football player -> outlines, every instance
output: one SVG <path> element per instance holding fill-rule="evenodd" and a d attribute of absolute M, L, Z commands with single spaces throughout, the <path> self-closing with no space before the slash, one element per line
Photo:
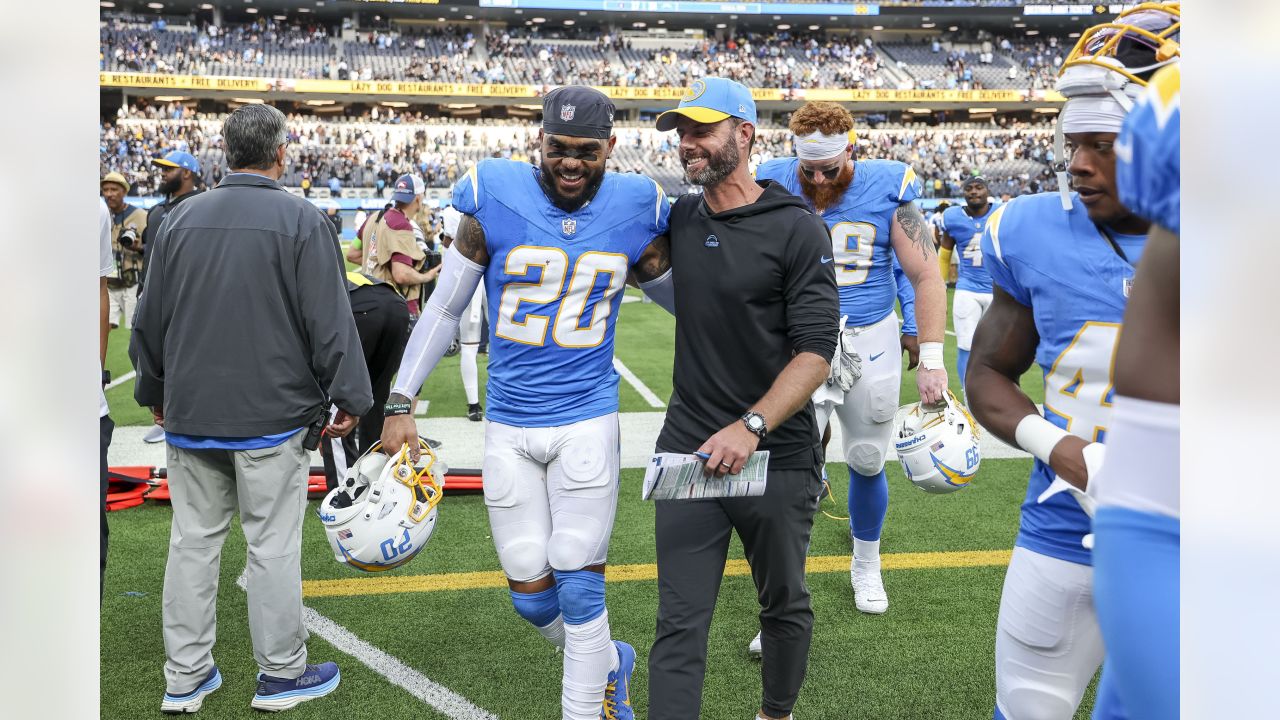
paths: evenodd
<path fill-rule="evenodd" d="M 974 332 L 980 319 L 990 305 L 992 298 L 991 276 L 983 266 L 980 238 L 988 220 L 999 205 L 991 203 L 987 181 L 978 175 L 967 179 L 963 185 L 965 204 L 950 207 L 943 212 L 943 231 L 939 253 L 939 265 L 944 278 L 950 269 L 953 250 L 959 249 L 958 276 L 953 301 L 953 319 L 957 342 L 957 374 L 963 389 L 968 359 Z"/>
<path fill-rule="evenodd" d="M 628 688 L 636 654 L 630 645 L 611 639 L 605 600 L 604 566 L 615 513 L 619 479 L 618 376 L 612 367 L 614 326 L 629 271 L 643 281 L 655 280 L 650 268 L 669 265 L 666 237 L 668 202 L 659 185 L 642 175 L 605 172 L 605 164 L 617 140 L 612 133 L 614 106 L 604 94 L 584 86 L 565 86 L 544 97 L 540 166 L 502 159 L 485 159 L 454 185 L 452 205 L 463 213 L 436 289 L 410 339 L 387 410 L 383 447 L 398 448 L 406 444 L 415 456 L 417 430 L 408 410 L 410 400 L 455 337 L 459 320 L 483 276 L 492 331 L 483 468 L 484 492 L 493 538 L 516 611 L 552 643 L 563 648 L 562 713 L 563 719 L 632 718 Z"/>
<path fill-rule="evenodd" d="M 1106 461 L 1096 481 L 1098 508 L 1094 521 L 1095 604 L 1106 647 L 1107 661 L 1103 685 L 1113 690 L 1133 720 L 1177 717 L 1179 712 L 1179 579 L 1180 543 L 1179 402 L 1180 66 L 1175 63 L 1159 71 L 1127 120 L 1116 144 L 1117 184 L 1122 203 L 1153 223 L 1124 318 L 1124 332 L 1115 355 L 1115 394 L 1108 432 Z M 1180 52 L 1170 34 L 1157 39 L 1167 55 Z M 1141 36 L 1145 29 L 1128 30 Z"/>
<path fill-rule="evenodd" d="M 997 623 L 995 719 L 1071 719 L 1088 684 L 1104 658 L 1103 643 L 1092 599 L 1093 573 L 1085 541 L 1095 500 L 1084 492 L 1100 464 L 1112 400 L 1112 364 L 1136 264 L 1144 253 L 1148 223 L 1121 203 L 1115 182 L 1117 134 L 1146 76 L 1157 64 L 1158 49 L 1148 43 L 1124 41 L 1094 58 L 1093 54 L 1118 26 L 1106 24 L 1103 32 L 1087 32 L 1065 63 L 1056 87 L 1068 99 L 1058 120 L 1057 134 L 1070 145 L 1063 157 L 1074 193 L 1060 179 L 1060 192 L 1019 197 L 996 210 L 982 236 L 983 260 L 994 282 L 992 303 L 974 338 L 966 388 L 973 413 L 984 426 L 1006 442 L 1014 443 L 1035 457 L 1014 551 L 1006 576 Z M 1044 372 L 1044 416 L 1021 390 L 1018 380 L 1034 361 Z M 1143 14 L 1126 18 L 1159 30 L 1174 22 L 1168 14 L 1142 9 Z"/>
<path fill-rule="evenodd" d="M 853 160 L 854 119 L 841 105 L 827 102 L 809 102 L 795 112 L 789 123 L 798 157 L 771 160 L 758 167 L 757 179 L 773 179 L 809 202 L 829 226 L 844 326 L 840 347 L 851 351 L 854 381 L 848 389 L 833 384 L 820 388 L 814 397 L 819 427 L 825 427 L 833 413 L 843 427 L 843 449 L 850 473 L 849 508 L 853 550 L 851 578 L 857 610 L 880 615 L 889 606 L 880 571 L 880 537 L 889 499 L 884 464 L 898 405 L 902 363 L 897 319 L 893 311 L 896 285 L 891 261 L 895 255 L 915 292 L 920 366 L 915 377 L 922 403 L 940 403 L 948 383 L 943 358 L 946 295 L 930 228 L 914 202 L 922 190 L 911 166 L 892 160 Z M 833 379 L 840 371 L 833 361 Z"/>

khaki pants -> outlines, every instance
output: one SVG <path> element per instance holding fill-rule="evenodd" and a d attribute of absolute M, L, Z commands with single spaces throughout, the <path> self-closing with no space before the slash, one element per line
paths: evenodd
<path fill-rule="evenodd" d="M 237 507 L 248 548 L 246 570 L 249 622 L 254 656 L 263 674 L 292 679 L 304 672 L 307 656 L 305 644 L 308 635 L 302 620 L 301 533 L 310 456 L 302 447 L 304 432 L 298 432 L 279 446 L 255 450 L 190 450 L 167 446 L 168 479 L 173 511 L 170 545 L 163 590 L 163 636 L 167 660 L 164 669 L 168 693 L 186 693 L 201 684 L 214 665 L 212 654 L 216 633 L 216 608 L 221 549 Z"/>

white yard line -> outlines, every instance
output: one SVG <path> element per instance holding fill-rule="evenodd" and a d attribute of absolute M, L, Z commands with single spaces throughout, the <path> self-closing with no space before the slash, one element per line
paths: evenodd
<path fill-rule="evenodd" d="M 352 657 L 394 685 L 398 686 L 452 720 L 498 720 L 497 716 L 480 708 L 464 697 L 433 681 L 393 656 L 361 639 L 347 629 L 309 607 L 303 606 L 303 617 L 306 628 L 311 633 L 317 635 L 340 651 Z M 236 584 L 243 590 L 247 586 L 243 570 Z"/>
<path fill-rule="evenodd" d="M 613 360 L 613 365 L 615 369 L 642 397 L 652 408 L 662 408 L 666 405 L 632 372 L 615 356 Z"/>
<path fill-rule="evenodd" d="M 131 380 L 136 377 L 136 372 L 132 370 L 107 384 L 105 389 L 110 389 L 120 385 Z"/>

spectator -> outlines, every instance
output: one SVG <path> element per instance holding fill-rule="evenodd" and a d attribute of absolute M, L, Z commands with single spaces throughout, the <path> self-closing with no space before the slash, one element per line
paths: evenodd
<path fill-rule="evenodd" d="M 99 288 L 100 310 L 100 366 L 105 387 L 107 376 L 105 365 L 110 326 L 108 319 L 110 300 L 107 280 L 114 268 L 111 245 L 111 216 L 105 201 L 99 200 L 99 235 L 100 257 Z M 106 513 L 106 501 L 108 489 L 108 452 L 114 428 L 104 390 L 100 387 L 100 601 L 103 593 L 107 560 L 109 530 Z"/>
<path fill-rule="evenodd" d="M 331 402 L 338 407 L 328 433 L 344 437 L 373 405 L 370 386 L 344 282 L 342 263 L 332 226 L 311 204 L 280 190 L 286 155 L 285 117 L 270 105 L 254 104 L 236 109 L 222 126 L 231 171 L 216 189 L 193 198 L 174 209 L 151 247 L 150 280 L 141 298 L 131 344 L 137 358 L 135 397 L 168 431 L 167 461 L 173 525 L 164 586 L 162 621 L 167 661 L 162 712 L 195 712 L 222 681 L 212 654 L 220 551 L 237 504 L 248 549 L 246 576 L 252 645 L 259 672 L 252 708 L 280 711 L 334 691 L 340 678 L 336 663 L 308 664 L 302 613 L 301 542 L 309 463 L 307 438 L 317 439 Z"/>

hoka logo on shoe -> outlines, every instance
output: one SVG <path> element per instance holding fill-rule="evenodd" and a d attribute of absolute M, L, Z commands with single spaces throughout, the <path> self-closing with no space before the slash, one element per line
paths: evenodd
<path fill-rule="evenodd" d="M 301 676 L 295 681 L 298 687 L 306 687 L 320 682 L 320 678 L 318 674 L 314 674 L 312 675 L 307 675 Z"/>

